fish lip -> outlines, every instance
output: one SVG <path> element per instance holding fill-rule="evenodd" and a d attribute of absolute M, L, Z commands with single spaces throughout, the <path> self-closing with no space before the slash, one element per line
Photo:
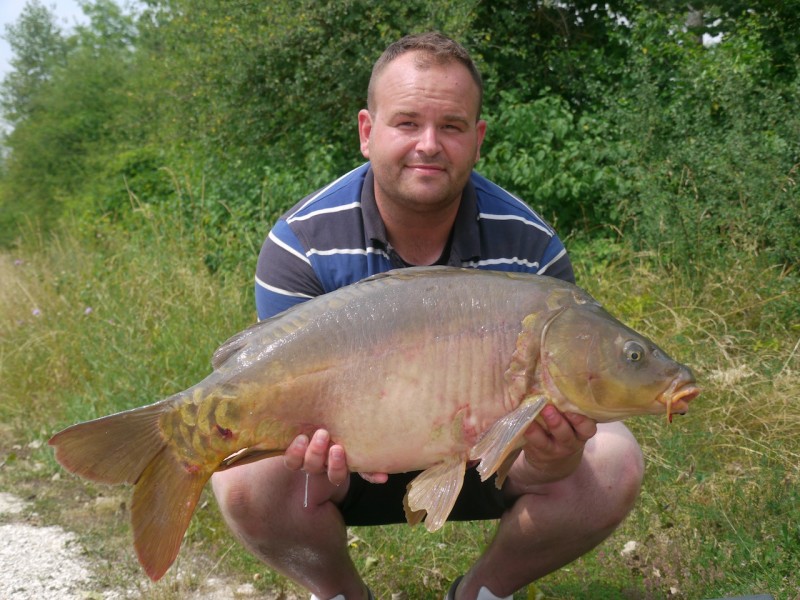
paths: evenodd
<path fill-rule="evenodd" d="M 700 388 L 693 384 L 686 384 L 672 394 L 671 403 L 671 413 L 685 414 L 688 410 L 688 403 L 698 396 L 701 392 Z"/>
<path fill-rule="evenodd" d="M 667 413 L 667 418 L 671 423 L 673 414 L 686 414 L 688 411 L 688 404 L 701 393 L 701 389 L 695 384 L 694 380 L 687 381 L 682 378 L 677 378 L 666 390 L 659 395 L 658 400 L 665 406 Z"/>

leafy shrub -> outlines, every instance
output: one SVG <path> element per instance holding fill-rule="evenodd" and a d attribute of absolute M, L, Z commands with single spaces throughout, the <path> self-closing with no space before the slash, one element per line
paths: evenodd
<path fill-rule="evenodd" d="M 768 81 L 769 55 L 763 50 L 758 25 L 747 20 L 714 48 L 688 47 L 692 41 L 661 19 L 650 19 L 635 27 L 632 42 L 637 49 L 625 83 L 606 114 L 628 151 L 628 159 L 619 165 L 624 178 L 632 184 L 627 194 L 609 202 L 615 202 L 625 231 L 641 247 L 656 249 L 674 262 L 683 264 L 727 254 L 742 255 L 754 253 L 766 256 L 768 262 L 797 263 L 800 252 L 800 191 L 796 183 L 800 157 L 800 119 L 796 110 L 797 81 L 788 90 Z"/>
<path fill-rule="evenodd" d="M 519 102 L 513 93 L 503 92 L 497 112 L 488 117 L 487 151 L 478 167 L 481 172 L 524 200 L 564 231 L 576 228 L 589 229 L 611 218 L 612 204 L 600 204 L 600 198 L 613 198 L 624 184 L 616 165 L 620 160 L 621 146 L 610 140 L 607 124 L 591 115 L 577 116 L 564 99 L 553 95 L 545 95 L 531 102 Z"/>

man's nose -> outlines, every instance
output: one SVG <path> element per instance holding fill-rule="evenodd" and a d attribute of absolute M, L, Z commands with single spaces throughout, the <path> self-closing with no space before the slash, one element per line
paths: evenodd
<path fill-rule="evenodd" d="M 420 129 L 419 137 L 417 141 L 417 150 L 421 153 L 428 155 L 436 155 L 441 149 L 441 147 L 438 129 L 434 126 L 428 126 Z"/>

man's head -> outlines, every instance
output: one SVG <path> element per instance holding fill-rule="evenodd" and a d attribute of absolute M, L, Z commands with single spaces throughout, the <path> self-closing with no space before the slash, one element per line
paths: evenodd
<path fill-rule="evenodd" d="M 376 199 L 382 214 L 392 206 L 405 214 L 444 211 L 452 216 L 478 157 L 487 124 L 479 119 L 481 96 L 480 77 L 465 50 L 455 42 L 437 32 L 415 36 L 408 36 L 391 45 L 376 63 L 370 83 L 368 108 L 359 112 L 359 131 L 362 154 L 372 162 Z"/>
<path fill-rule="evenodd" d="M 483 83 L 480 74 L 466 49 L 457 42 L 439 32 L 430 32 L 421 34 L 408 35 L 393 43 L 388 47 L 374 64 L 368 88 L 367 109 L 374 113 L 376 106 L 375 89 L 378 79 L 390 62 L 407 53 L 414 53 L 415 61 L 420 69 L 425 69 L 433 65 L 444 65 L 448 63 L 455 62 L 462 64 L 467 70 L 475 83 L 478 93 L 478 103 L 476 115 L 476 121 L 479 117 L 482 103 L 483 91 Z"/>

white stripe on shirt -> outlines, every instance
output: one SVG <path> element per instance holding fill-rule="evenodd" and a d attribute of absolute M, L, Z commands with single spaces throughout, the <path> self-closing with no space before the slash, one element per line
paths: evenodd
<path fill-rule="evenodd" d="M 551 229 L 544 225 L 515 215 L 502 215 L 483 213 L 479 213 L 479 218 L 491 220 L 515 220 L 534 227 L 546 233 L 552 237 L 553 233 Z"/>
<path fill-rule="evenodd" d="M 518 203 L 521 208 L 535 216 L 539 217 L 539 215 L 526 203 L 521 199 L 507 190 L 501 186 L 494 184 L 501 190 L 505 193 L 511 198 Z M 555 235 L 554 230 L 548 228 L 548 232 L 552 235 L 550 236 Z"/>
<path fill-rule="evenodd" d="M 368 247 L 367 249 L 357 248 L 337 248 L 326 250 L 320 250 L 313 248 L 308 250 L 307 255 L 334 256 L 338 254 L 347 255 L 365 255 L 374 254 L 381 255 L 387 258 L 390 258 L 386 252 L 380 249 L 372 247 Z"/>
<path fill-rule="evenodd" d="M 526 267 L 539 269 L 539 262 L 531 262 L 525 259 L 521 259 L 517 257 L 507 258 L 488 259 L 476 261 L 470 261 L 462 263 L 462 266 L 469 267 L 490 266 L 504 264 L 513 264 L 522 265 Z"/>
<path fill-rule="evenodd" d="M 560 259 L 566 255 L 566 249 L 562 249 L 556 257 L 555 257 L 545 265 L 538 270 L 538 274 L 544 274 L 550 266 L 551 266 Z"/>
<path fill-rule="evenodd" d="M 321 215 L 334 213 L 361 207 L 361 202 L 354 202 L 349 204 L 328 208 L 317 210 L 301 216 L 294 216 L 287 218 L 286 222 L 291 223 L 298 221 L 306 220 Z"/>
<path fill-rule="evenodd" d="M 268 237 L 271 241 L 284 250 L 302 260 L 310 266 L 311 265 L 310 261 L 307 256 L 300 252 L 299 252 L 275 236 L 271 230 L 268 235 Z"/>
<path fill-rule="evenodd" d="M 297 213 L 302 211 L 308 205 L 334 186 L 354 172 L 361 168 L 364 165 L 358 167 L 343 175 L 326 186 L 319 191 L 310 198 L 292 214 L 292 216 L 288 217 L 287 221 L 293 218 Z"/>
<path fill-rule="evenodd" d="M 310 299 L 315 296 L 295 292 L 291 292 L 287 290 L 275 287 L 267 284 L 261 280 L 256 276 L 255 279 L 256 284 L 265 289 L 271 292 L 285 296 L 300 298 Z"/>

